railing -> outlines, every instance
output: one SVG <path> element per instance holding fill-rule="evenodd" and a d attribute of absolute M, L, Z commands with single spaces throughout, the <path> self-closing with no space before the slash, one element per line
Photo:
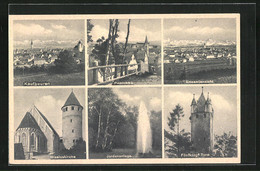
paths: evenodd
<path fill-rule="evenodd" d="M 88 69 L 88 85 L 93 85 L 106 84 L 114 81 L 120 79 L 136 74 L 138 74 L 140 70 L 141 64 L 122 64 L 118 65 L 112 65 L 102 66 L 92 67 Z"/>

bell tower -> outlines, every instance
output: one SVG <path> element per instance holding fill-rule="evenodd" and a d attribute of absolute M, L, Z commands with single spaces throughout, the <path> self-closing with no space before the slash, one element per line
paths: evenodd
<path fill-rule="evenodd" d="M 208 96 L 206 100 L 203 92 L 203 86 L 202 88 L 202 92 L 198 100 L 196 102 L 194 93 L 193 98 L 191 105 L 191 115 L 190 119 L 191 123 L 191 139 L 194 150 L 199 153 L 211 153 L 213 149 L 213 142 L 214 138 L 213 131 L 213 121 L 214 109 L 213 111 L 211 100 L 208 92 Z"/>
<path fill-rule="evenodd" d="M 72 89 L 72 91 L 65 103 L 63 107 L 61 108 L 62 112 L 62 135 L 63 143 L 66 149 L 70 149 L 76 142 L 78 139 L 82 138 L 82 112 L 83 108 L 76 97 L 73 91 Z"/>

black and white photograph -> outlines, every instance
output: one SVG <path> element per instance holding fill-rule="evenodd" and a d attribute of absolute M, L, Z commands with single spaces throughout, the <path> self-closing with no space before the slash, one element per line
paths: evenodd
<path fill-rule="evenodd" d="M 36 160 L 81 159 L 86 159 L 85 124 L 85 90 L 81 88 L 68 89 L 64 88 L 56 89 L 16 89 L 14 92 L 14 131 L 15 129 L 14 138 L 14 160 Z"/>
<path fill-rule="evenodd" d="M 176 18 L 164 19 L 164 69 L 164 84 L 200 84 L 204 83 L 208 84 L 217 83 L 219 84 L 224 83 L 237 83 L 237 25 L 236 18 L 219 18 Z"/>
<path fill-rule="evenodd" d="M 69 85 L 85 85 L 85 65 L 84 24 L 84 20 L 41 20 L 13 20 L 13 66 L 14 86 L 46 86 Z"/>
<path fill-rule="evenodd" d="M 161 113 L 162 115 L 161 102 L 161 88 L 149 88 L 139 87 L 137 88 L 89 88 L 88 93 L 88 130 L 89 152 L 89 159 L 114 159 L 149 158 L 162 158 L 162 120 Z"/>
<path fill-rule="evenodd" d="M 199 87 L 197 86 L 193 87 L 190 86 L 186 87 L 169 87 L 165 88 L 164 105 L 164 140 L 165 158 L 207 158 L 211 157 L 220 158 L 236 158 L 238 155 L 238 135 L 237 120 L 238 116 L 237 109 L 237 91 L 236 86 L 209 86 Z"/>
<path fill-rule="evenodd" d="M 88 85 L 140 85 L 161 84 L 161 19 L 92 19 L 87 21 L 87 34 L 89 66 L 88 71 Z"/>

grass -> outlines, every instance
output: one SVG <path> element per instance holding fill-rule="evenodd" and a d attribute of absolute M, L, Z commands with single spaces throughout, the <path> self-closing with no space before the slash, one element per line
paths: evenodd
<path fill-rule="evenodd" d="M 23 86 L 25 82 L 31 82 L 29 83 L 36 82 L 40 83 L 45 82 L 50 83 L 50 85 L 84 85 L 85 83 L 85 72 L 80 72 L 80 73 L 62 74 L 55 74 L 51 75 L 47 74 L 43 74 L 39 75 L 40 74 L 34 75 L 36 76 L 31 75 L 27 77 L 25 76 L 15 76 L 14 79 L 14 86 Z"/>
<path fill-rule="evenodd" d="M 89 154 L 89 158 L 92 159 L 107 159 L 107 158 L 111 159 L 128 158 L 140 158 L 137 154 L 136 149 L 126 148 L 122 149 L 122 148 L 118 149 L 114 149 L 110 152 L 94 152 L 90 151 Z M 160 158 L 162 157 L 161 150 L 153 150 L 153 158 Z"/>
<path fill-rule="evenodd" d="M 236 79 L 237 75 L 236 74 L 236 70 L 234 69 L 226 69 L 222 70 L 213 70 L 205 72 L 206 71 L 204 71 L 197 73 L 187 75 L 185 80 L 179 79 L 174 80 L 174 79 L 169 80 L 165 79 L 165 84 L 185 84 L 186 82 L 186 80 L 191 81 L 208 81 L 212 80 L 214 84 L 215 83 L 236 83 Z"/>

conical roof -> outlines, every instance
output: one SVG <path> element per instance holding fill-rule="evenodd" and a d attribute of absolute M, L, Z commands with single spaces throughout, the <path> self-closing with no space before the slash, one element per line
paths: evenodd
<path fill-rule="evenodd" d="M 65 103 L 63 107 L 66 106 L 74 105 L 81 106 L 82 107 L 75 95 L 73 91 L 72 91 Z"/>
<path fill-rule="evenodd" d="M 196 105 L 195 95 L 193 93 L 193 99 L 191 105 Z"/>
<path fill-rule="evenodd" d="M 200 97 L 199 98 L 197 102 L 198 111 L 201 112 L 199 111 L 204 111 L 205 107 L 206 100 L 204 96 L 203 92 L 202 92 Z"/>
<path fill-rule="evenodd" d="M 18 128 L 17 127 L 17 131 L 19 128 L 34 128 L 40 130 L 40 126 L 39 128 L 38 124 L 32 115 L 31 115 L 28 111 L 22 120 Z"/>

